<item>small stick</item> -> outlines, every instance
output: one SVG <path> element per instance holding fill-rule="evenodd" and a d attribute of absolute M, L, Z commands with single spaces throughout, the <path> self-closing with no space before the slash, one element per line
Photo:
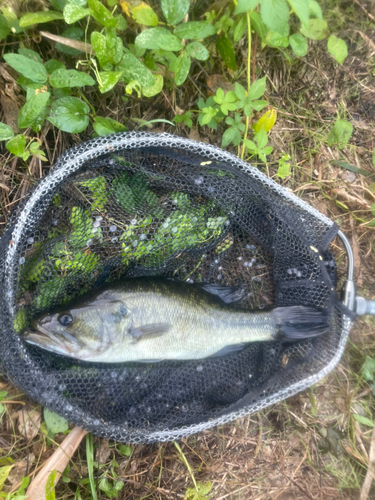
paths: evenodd
<path fill-rule="evenodd" d="M 45 489 L 47 480 L 50 474 L 53 470 L 57 470 L 55 481 L 55 485 L 56 485 L 62 474 L 80 443 L 87 432 L 83 429 L 77 426 L 67 435 L 67 436 L 61 444 L 43 466 L 41 470 L 33 480 L 27 490 L 27 500 L 45 500 Z"/>
<path fill-rule="evenodd" d="M 370 445 L 369 456 L 369 463 L 368 468 L 363 484 L 360 496 L 360 500 L 368 500 L 372 483 L 375 476 L 375 425 L 372 432 Z"/>
<path fill-rule="evenodd" d="M 372 21 L 375 21 L 375 17 L 367 11 L 363 5 L 357 0 L 354 0 L 354 1 L 367 15 Z"/>

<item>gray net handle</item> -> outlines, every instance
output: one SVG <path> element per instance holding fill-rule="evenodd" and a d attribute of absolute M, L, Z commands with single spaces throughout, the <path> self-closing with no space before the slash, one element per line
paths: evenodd
<path fill-rule="evenodd" d="M 367 314 L 371 315 L 375 315 L 375 302 L 356 295 L 354 280 L 354 257 L 352 249 L 348 240 L 341 230 L 336 234 L 339 236 L 345 247 L 348 259 L 348 264 L 347 279 L 344 284 L 341 295 L 341 299 L 343 303 L 349 310 L 354 312 L 358 315 L 363 315 Z"/>

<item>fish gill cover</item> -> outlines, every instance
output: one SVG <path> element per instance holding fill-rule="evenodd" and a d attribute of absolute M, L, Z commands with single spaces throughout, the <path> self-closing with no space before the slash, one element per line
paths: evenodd
<path fill-rule="evenodd" d="M 2 350 L 0 354 L 1 368 L 7 377 L 37 401 L 96 434 L 128 442 L 150 442 L 174 439 L 257 410 L 311 385 L 331 369 L 339 359 L 350 327 L 335 307 L 336 265 L 328 246 L 338 230 L 333 223 L 239 159 L 217 148 L 164 134 L 126 133 L 92 140 L 66 152 L 51 171 L 16 210 L 1 241 L 1 334 Z M 323 309 L 330 315 L 330 330 L 322 336 L 289 344 L 277 342 L 254 342 L 230 356 L 189 361 L 165 361 L 154 363 L 97 364 L 80 362 L 24 344 L 19 335 L 40 313 L 65 304 L 86 292 L 116 280 L 144 276 L 157 276 L 190 283 L 206 283 L 241 288 L 241 299 L 237 303 L 238 309 L 255 311 L 298 305 Z"/>

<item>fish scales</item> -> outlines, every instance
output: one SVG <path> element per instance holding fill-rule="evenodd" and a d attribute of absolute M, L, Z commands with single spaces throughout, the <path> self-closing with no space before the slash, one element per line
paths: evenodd
<path fill-rule="evenodd" d="M 25 340 L 48 350 L 82 360 L 109 363 L 143 361 L 203 359 L 215 355 L 225 355 L 241 350 L 246 343 L 260 341 L 293 340 L 322 334 L 328 329 L 327 316 L 323 311 L 303 306 L 284 307 L 264 312 L 241 311 L 225 303 L 223 298 L 233 291 L 228 288 L 212 285 L 207 288 L 158 278 L 140 278 L 126 280 L 89 293 L 76 300 L 67 308 L 61 308 L 43 315 L 32 322 L 35 330 L 24 332 Z"/>

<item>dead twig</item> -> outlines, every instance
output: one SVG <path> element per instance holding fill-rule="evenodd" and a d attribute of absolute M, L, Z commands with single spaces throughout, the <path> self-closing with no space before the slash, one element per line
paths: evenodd
<path fill-rule="evenodd" d="M 367 500 L 369 497 L 370 490 L 373 480 L 375 476 L 375 425 L 372 432 L 370 445 L 369 456 L 369 463 L 368 468 L 363 484 L 360 497 L 360 500 Z"/>

